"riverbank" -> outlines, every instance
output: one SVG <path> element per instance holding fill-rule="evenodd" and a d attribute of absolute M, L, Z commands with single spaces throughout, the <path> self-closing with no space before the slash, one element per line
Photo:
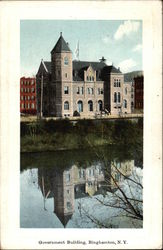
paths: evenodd
<path fill-rule="evenodd" d="M 109 122 L 105 120 L 100 121 L 84 120 L 80 120 L 74 123 L 66 119 L 54 121 L 55 120 L 43 120 L 32 122 L 21 122 L 21 152 L 34 152 L 55 151 L 62 150 L 83 149 L 93 147 L 109 145 L 124 145 L 128 144 L 137 145 L 142 145 L 143 137 L 143 119 L 140 117 L 137 123 L 129 121 L 123 120 L 118 120 Z"/>

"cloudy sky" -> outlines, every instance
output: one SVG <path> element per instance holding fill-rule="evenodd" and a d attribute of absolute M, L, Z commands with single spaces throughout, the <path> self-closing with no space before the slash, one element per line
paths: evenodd
<path fill-rule="evenodd" d="M 68 44 L 73 54 L 73 59 L 75 59 L 75 52 L 78 41 L 79 41 L 79 60 L 92 61 L 98 61 L 103 55 L 107 60 L 107 65 L 112 64 L 120 68 L 123 73 L 138 70 L 142 70 L 142 22 L 139 20 L 126 20 L 116 21 L 104 20 L 106 21 L 98 20 L 33 20 L 21 20 L 20 25 L 20 44 L 21 66 L 21 76 L 31 76 L 36 74 L 41 60 L 50 61 L 50 52 L 55 45 L 60 35 L 61 31 L 65 40 Z"/>

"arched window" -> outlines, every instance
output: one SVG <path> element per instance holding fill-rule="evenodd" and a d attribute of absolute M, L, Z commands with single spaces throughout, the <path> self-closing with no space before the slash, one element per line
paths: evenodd
<path fill-rule="evenodd" d="M 78 110 L 79 114 L 81 112 L 83 112 L 83 102 L 82 101 L 78 101 L 77 106 L 78 104 Z"/>
<path fill-rule="evenodd" d="M 66 56 L 64 59 L 64 65 L 68 65 L 68 58 Z"/>
<path fill-rule="evenodd" d="M 98 110 L 101 111 L 102 111 L 102 101 L 100 99 L 98 102 Z"/>
<path fill-rule="evenodd" d="M 117 100 L 117 93 L 115 91 L 114 96 L 114 101 L 116 104 Z"/>
<path fill-rule="evenodd" d="M 127 96 L 127 86 L 125 89 L 125 93 Z"/>
<path fill-rule="evenodd" d="M 121 98 L 120 97 L 120 92 L 118 92 L 118 101 L 120 104 L 121 99 L 120 101 Z"/>
<path fill-rule="evenodd" d="M 89 77 L 87 75 L 87 81 L 89 81 Z"/>
<path fill-rule="evenodd" d="M 93 111 L 93 103 L 90 99 L 90 101 L 88 101 L 88 109 L 89 111 Z"/>
<path fill-rule="evenodd" d="M 69 110 L 69 103 L 70 102 L 66 101 L 64 103 L 64 110 Z"/>
<path fill-rule="evenodd" d="M 127 108 L 127 100 L 124 100 L 124 108 Z"/>

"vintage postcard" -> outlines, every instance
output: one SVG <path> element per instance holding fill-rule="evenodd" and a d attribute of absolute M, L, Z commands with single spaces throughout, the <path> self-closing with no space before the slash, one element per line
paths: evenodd
<path fill-rule="evenodd" d="M 2 66 L 0 70 L 1 84 L 1 191 L 1 249 L 162 249 L 162 213 L 161 209 L 162 199 L 162 183 L 161 172 L 162 156 L 161 152 L 162 80 L 162 70 L 161 1 L 97 1 L 61 1 L 33 2 L 27 1 L 11 2 L 7 1 L 0 4 L 0 22 L 1 41 L 0 50 Z"/>

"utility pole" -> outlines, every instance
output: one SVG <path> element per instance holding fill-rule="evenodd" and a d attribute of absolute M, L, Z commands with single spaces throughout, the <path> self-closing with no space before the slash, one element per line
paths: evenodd
<path fill-rule="evenodd" d="M 42 118 L 43 114 L 43 74 L 42 72 L 41 81 L 41 101 L 40 114 L 40 118 Z"/>

